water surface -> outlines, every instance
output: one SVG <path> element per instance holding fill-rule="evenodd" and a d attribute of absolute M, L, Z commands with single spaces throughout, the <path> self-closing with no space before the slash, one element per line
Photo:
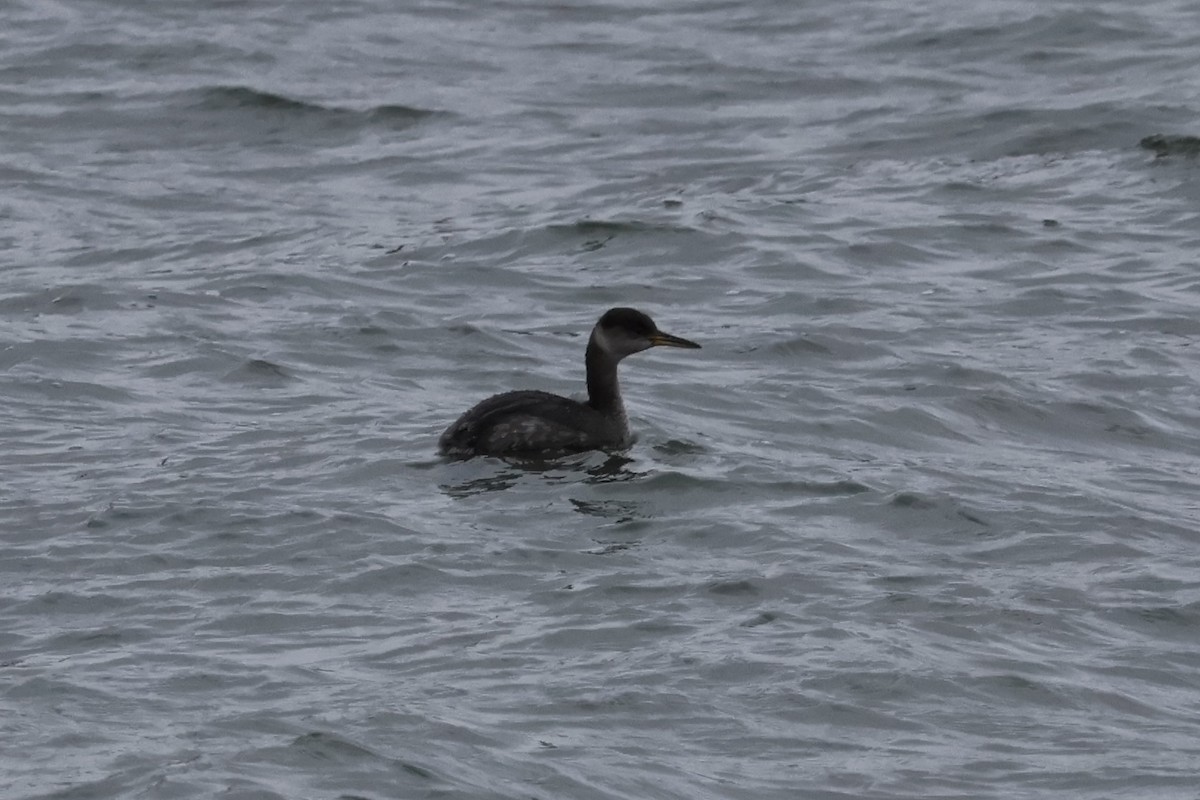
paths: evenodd
<path fill-rule="evenodd" d="M 5 410 L 0 483 L 0 795 L 16 798 L 872 798 L 1195 797 L 1200 717 L 1200 435 L 1195 51 L 1200 20 L 1190 3 L 725 3 L 423 3 L 403 10 L 375 0 L 278 5 L 67 0 L 13 5 L 0 32 L 4 284 L 0 296 L 0 400 Z M 446 462 L 434 453 L 439 431 L 477 399 L 512 387 L 581 392 L 585 335 L 602 310 L 635 305 L 704 350 L 639 354 L 621 367 L 636 445 L 544 463 Z"/>

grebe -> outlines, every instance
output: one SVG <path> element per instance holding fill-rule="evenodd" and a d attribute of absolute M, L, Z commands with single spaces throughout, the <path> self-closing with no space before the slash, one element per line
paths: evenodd
<path fill-rule="evenodd" d="M 443 454 L 454 456 L 494 455 L 539 455 L 625 447 L 632 441 L 616 374 L 618 363 L 627 356 L 655 346 L 665 346 L 698 349 L 700 345 L 686 339 L 659 331 L 650 316 L 631 308 L 613 308 L 603 314 L 591 332 L 585 357 L 588 400 L 583 402 L 536 390 L 509 391 L 484 400 L 459 417 L 439 438 L 439 449 Z"/>

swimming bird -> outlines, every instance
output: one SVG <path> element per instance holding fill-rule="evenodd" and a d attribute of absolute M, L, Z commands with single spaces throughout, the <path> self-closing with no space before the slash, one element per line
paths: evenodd
<path fill-rule="evenodd" d="M 588 400 L 580 401 L 537 390 L 510 391 L 485 399 L 458 418 L 439 438 L 439 449 L 443 454 L 457 456 L 492 455 L 546 455 L 600 449 L 618 449 L 630 445 L 631 437 L 617 377 L 617 365 L 625 357 L 656 346 L 665 346 L 698 349 L 700 345 L 686 339 L 662 332 L 647 314 L 631 308 L 613 308 L 603 314 L 592 330 L 585 354 Z"/>

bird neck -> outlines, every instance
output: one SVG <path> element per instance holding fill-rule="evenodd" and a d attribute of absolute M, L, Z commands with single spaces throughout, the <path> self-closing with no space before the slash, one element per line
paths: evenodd
<path fill-rule="evenodd" d="M 596 410 L 604 412 L 622 409 L 622 405 L 617 374 L 618 360 L 597 343 L 594 337 L 589 340 L 586 352 L 585 360 L 589 405 Z"/>

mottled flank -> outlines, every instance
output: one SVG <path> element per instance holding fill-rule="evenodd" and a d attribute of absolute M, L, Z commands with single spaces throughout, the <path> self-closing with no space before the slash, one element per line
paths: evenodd
<path fill-rule="evenodd" d="M 583 403 L 541 391 L 514 391 L 490 397 L 466 412 L 443 433 L 439 441 L 439 448 L 444 454 L 457 456 L 487 454 L 551 454 L 555 452 L 575 452 L 602 447 L 618 448 L 628 445 L 629 431 L 623 411 L 617 416 L 607 416 Z"/>

